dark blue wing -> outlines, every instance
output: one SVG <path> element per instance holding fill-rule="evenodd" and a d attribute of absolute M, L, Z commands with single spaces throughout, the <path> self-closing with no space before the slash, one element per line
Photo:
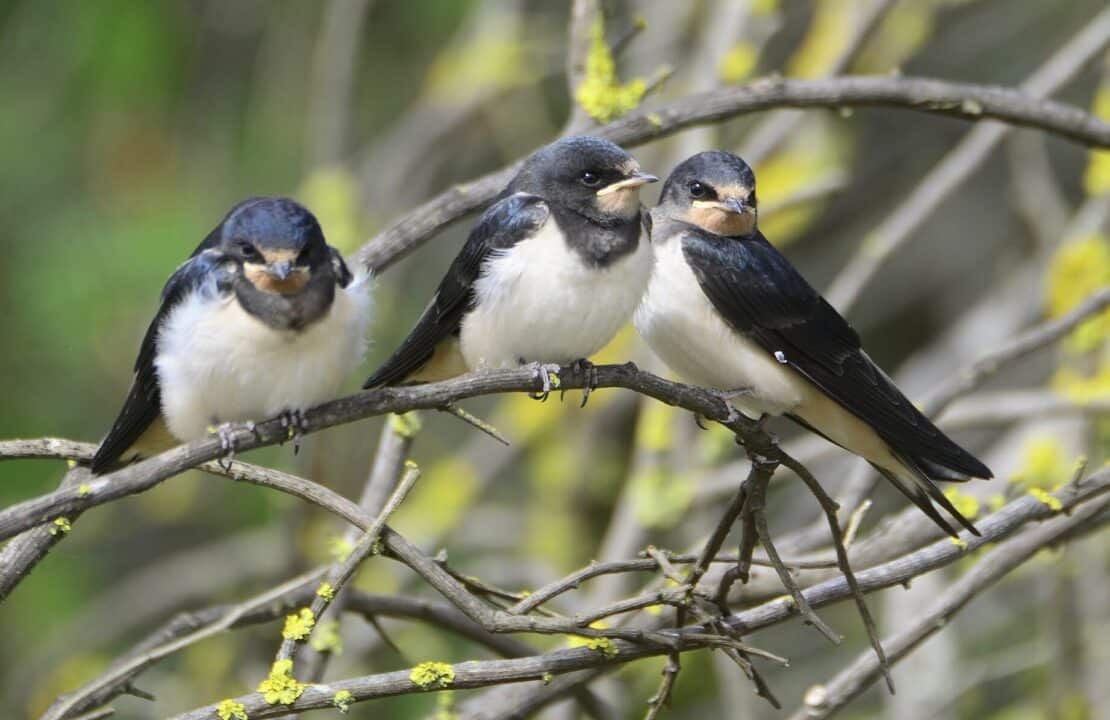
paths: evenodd
<path fill-rule="evenodd" d="M 91 468 L 94 473 L 100 473 L 111 468 L 121 457 L 144 433 L 161 413 L 161 394 L 155 366 L 158 333 L 168 314 L 190 293 L 203 290 L 218 293 L 230 289 L 231 273 L 223 268 L 224 257 L 216 250 L 198 248 L 198 252 L 177 269 L 163 288 L 160 307 L 147 329 L 135 362 L 133 383 L 120 413 L 92 460 Z"/>
<path fill-rule="evenodd" d="M 448 270 L 431 302 L 418 321 L 414 329 L 385 363 L 366 382 L 363 387 L 369 388 L 402 382 L 429 361 L 440 343 L 458 333 L 464 315 L 473 306 L 475 282 L 481 273 L 483 265 L 494 251 L 510 248 L 533 234 L 547 221 L 549 210 L 541 198 L 519 192 L 498 201 L 485 212 L 471 232 L 463 248 Z"/>
<path fill-rule="evenodd" d="M 844 407 L 874 428 L 895 452 L 914 462 L 928 474 L 950 480 L 955 474 L 986 478 L 992 476 L 988 468 L 946 436 L 903 395 L 885 373 L 862 350 L 859 336 L 831 305 L 813 289 L 794 267 L 758 232 L 747 238 L 721 238 L 690 229 L 682 235 L 683 252 L 706 296 L 729 323 L 771 353 L 781 353 L 783 360 Z"/>

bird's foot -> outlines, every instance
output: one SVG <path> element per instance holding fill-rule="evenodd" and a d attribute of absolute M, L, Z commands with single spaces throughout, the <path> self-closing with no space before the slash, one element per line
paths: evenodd
<path fill-rule="evenodd" d="M 283 412 L 280 416 L 281 427 L 286 431 L 287 438 L 292 440 L 294 455 L 298 455 L 305 430 L 305 422 L 300 408 Z"/>
<path fill-rule="evenodd" d="M 561 369 L 558 364 L 536 362 L 533 366 L 538 378 L 542 383 L 542 389 L 540 392 L 529 393 L 529 396 L 544 403 L 548 398 L 552 389 L 558 389 L 560 382 L 559 373 Z"/>
<path fill-rule="evenodd" d="M 226 472 L 230 471 L 236 452 L 238 443 L 235 439 L 235 433 L 238 427 L 235 423 L 227 422 L 219 424 L 214 430 L 215 434 L 219 437 L 222 453 L 221 457 L 217 461 L 218 465 Z"/>
<path fill-rule="evenodd" d="M 730 403 L 735 398 L 754 395 L 752 388 L 744 387 L 725 390 L 717 390 L 713 392 L 725 403 Z M 702 430 L 708 429 L 705 424 L 706 416 L 695 412 L 694 417 L 695 424 Z"/>
<path fill-rule="evenodd" d="M 582 392 L 583 393 L 580 407 L 585 407 L 592 391 L 596 388 L 598 380 L 598 375 L 596 366 L 586 358 L 580 358 L 571 363 L 571 370 L 576 374 L 581 373 L 585 375 L 585 381 L 583 385 Z"/>
<path fill-rule="evenodd" d="M 754 390 L 750 387 L 740 387 L 726 390 L 721 390 L 717 393 L 724 401 L 729 402 L 734 399 L 741 397 L 749 397 L 754 396 Z"/>

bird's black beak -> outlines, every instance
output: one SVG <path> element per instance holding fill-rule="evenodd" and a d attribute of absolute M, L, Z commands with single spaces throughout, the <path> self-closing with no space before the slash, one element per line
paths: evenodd
<path fill-rule="evenodd" d="M 267 267 L 267 272 L 274 277 L 281 281 L 288 279 L 295 269 L 292 261 L 284 260 L 269 264 Z"/>
<path fill-rule="evenodd" d="M 725 198 L 721 204 L 726 211 L 738 214 L 743 214 L 752 208 L 738 198 Z"/>
<path fill-rule="evenodd" d="M 727 213 L 738 215 L 743 215 L 748 213 L 755 214 L 755 206 L 751 205 L 745 200 L 733 197 L 726 197 L 722 199 L 706 201 L 700 200 L 694 200 L 694 207 L 714 208 Z"/>
<path fill-rule="evenodd" d="M 607 186 L 597 191 L 596 196 L 602 196 L 626 189 L 634 189 L 646 184 L 658 181 L 658 177 L 647 173 L 637 172 L 637 173 Z"/>

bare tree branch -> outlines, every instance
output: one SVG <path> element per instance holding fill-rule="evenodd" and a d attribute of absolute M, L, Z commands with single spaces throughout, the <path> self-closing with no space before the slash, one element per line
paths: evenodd
<path fill-rule="evenodd" d="M 235 699 L 246 707 L 250 718 L 265 718 L 291 711 L 297 712 L 331 706 L 336 692 L 348 691 L 356 702 L 399 694 L 451 689 L 465 689 L 505 683 L 544 679 L 545 675 L 600 668 L 677 650 L 686 651 L 704 647 L 706 628 L 694 627 L 675 632 L 676 649 L 647 643 L 615 642 L 617 653 L 603 653 L 587 648 L 557 650 L 543 655 L 509 660 L 471 661 L 453 665 L 454 679 L 441 687 L 422 687 L 412 681 L 408 669 L 308 687 L 296 702 L 290 705 L 269 706 L 258 692 Z M 1044 527 L 1052 526 L 1055 532 L 1038 537 L 1041 542 L 1033 550 L 1047 546 L 1076 531 L 1106 520 L 1100 515 L 1110 504 L 1110 498 L 1103 497 L 1110 488 L 1110 469 L 1105 469 L 1081 484 L 1068 486 L 1056 494 L 1066 511 L 1060 514 L 1032 496 L 1021 497 L 980 522 L 981 537 L 969 539 L 966 550 L 944 539 L 908 556 L 858 574 L 859 585 L 864 592 L 871 592 L 910 580 L 915 576 L 951 563 L 980 547 L 1010 535 L 1032 520 L 1055 518 Z M 796 614 L 797 609 L 786 599 L 777 599 L 725 619 L 728 625 L 745 634 L 776 624 Z M 804 593 L 808 602 L 815 606 L 824 605 L 849 597 L 852 593 L 843 577 L 806 589 Z M 211 717 L 216 707 L 211 705 L 176 716 L 176 720 L 198 720 Z M 1073 508 L 1089 505 L 1082 513 Z"/>
<path fill-rule="evenodd" d="M 178 447 L 73 488 L 66 488 L 0 510 L 0 540 L 54 519 L 145 490 L 182 471 L 222 456 L 221 439 L 211 436 Z M 386 388 L 360 393 L 317 406 L 304 412 L 304 433 L 316 432 L 327 427 L 385 413 L 437 408 L 466 398 L 495 393 L 540 391 L 543 383 L 532 366 L 523 368 L 469 374 L 447 381 L 418 386 Z M 624 387 L 685 408 L 740 432 L 749 446 L 769 445 L 771 439 L 735 411 L 717 393 L 671 381 L 638 370 L 632 363 L 596 367 L 597 387 Z M 240 451 L 281 443 L 288 437 L 279 417 L 257 424 L 252 430 L 244 426 L 233 430 L 233 439 Z M 275 471 L 255 475 L 241 468 L 240 479 L 294 491 L 319 505 L 318 485 Z M 566 368 L 560 372 L 562 389 L 579 389 L 589 380 L 588 373 Z M 350 519 L 357 506 L 346 499 L 342 514 Z"/>
<path fill-rule="evenodd" d="M 666 137 L 688 127 L 721 121 L 749 113 L 784 107 L 838 109 L 844 107 L 894 107 L 976 121 L 993 119 L 1016 125 L 1038 128 L 1071 140 L 1096 147 L 1110 147 L 1110 126 L 1078 108 L 1049 100 L 1038 99 L 1020 91 L 996 86 L 977 85 L 914 77 L 847 77 L 818 80 L 762 79 L 745 86 L 725 88 L 687 97 L 649 110 L 641 110 L 595 130 L 596 134 L 630 147 Z M 487 204 L 506 186 L 519 167 L 519 162 L 447 190 L 402 216 L 359 249 L 357 262 L 380 273 L 446 226 Z"/>
<path fill-rule="evenodd" d="M 898 662 L 928 638 L 947 626 L 949 620 L 968 603 L 1041 550 L 1057 544 L 1066 535 L 1086 526 L 1091 522 L 1104 523 L 1110 520 L 1105 514 L 1110 505 L 1110 498 L 1100 498 L 1096 501 L 1080 505 L 1070 515 L 1059 516 L 1002 543 L 980 558 L 972 568 L 948 587 L 926 612 L 907 627 L 883 641 L 892 662 Z M 830 717 L 869 687 L 879 676 L 878 666 L 871 654 L 863 654 L 827 683 L 817 686 L 807 693 L 805 706 L 792 716 L 793 720 Z"/>
<path fill-rule="evenodd" d="M 1086 320 L 1094 316 L 1110 305 L 1110 288 L 1106 288 L 1089 297 L 1067 314 L 1026 331 L 1001 347 L 983 354 L 968 367 L 931 393 L 922 403 L 925 414 L 932 415 L 939 413 L 956 398 L 977 388 L 1000 368 L 1032 352 L 1060 339 Z"/>
<path fill-rule="evenodd" d="M 748 134 L 744 141 L 744 158 L 754 167 L 764 161 L 787 138 L 796 130 L 804 114 L 798 111 L 779 111 L 768 116 Z M 867 42 L 879 27 L 896 0 L 874 0 L 860 12 L 853 32 L 838 55 L 822 73 L 822 77 L 838 76 L 847 71 Z"/>
<path fill-rule="evenodd" d="M 910 195 L 904 199 L 888 218 L 865 239 L 863 247 L 840 272 L 826 293 L 828 300 L 843 313 L 847 313 L 859 298 L 864 288 L 881 267 L 910 239 L 937 207 L 978 168 L 1011 129 L 1003 125 L 987 123 L 974 127 L 921 181 Z M 1052 94 L 1073 78 L 1081 69 L 1100 56 L 1110 42 L 1110 7 L 1093 19 L 1022 84 L 1021 90 L 1032 97 L 1041 98 Z"/>

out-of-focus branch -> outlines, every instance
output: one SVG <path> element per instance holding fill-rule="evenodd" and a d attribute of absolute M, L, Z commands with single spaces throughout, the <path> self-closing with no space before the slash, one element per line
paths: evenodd
<path fill-rule="evenodd" d="M 838 109 L 844 107 L 894 107 L 976 121 L 992 119 L 1016 125 L 1038 128 L 1076 142 L 1097 147 L 1110 147 L 1110 125 L 1074 106 L 1037 98 L 1024 92 L 1007 88 L 910 77 L 846 77 L 817 80 L 761 79 L 745 86 L 725 88 L 695 95 L 648 110 L 640 110 L 594 131 L 598 135 L 625 145 L 634 146 L 674 134 L 687 127 L 726 120 L 741 115 L 782 107 Z M 400 259 L 447 225 L 484 206 L 506 186 L 519 167 L 519 162 L 447 190 L 403 215 L 358 250 L 357 262 L 378 272 Z"/>
<path fill-rule="evenodd" d="M 331 706 L 336 692 L 348 691 L 356 702 L 385 696 L 448 689 L 466 689 L 504 683 L 541 679 L 548 674 L 561 674 L 585 669 L 600 668 L 678 650 L 686 651 L 704 646 L 709 629 L 701 626 L 673 632 L 676 642 L 674 646 L 612 641 L 616 652 L 604 653 L 588 648 L 561 649 L 543 655 L 507 660 L 462 662 L 452 666 L 453 680 L 438 686 L 422 687 L 411 680 L 409 670 L 379 674 L 321 685 L 309 686 L 294 704 L 271 706 L 257 692 L 237 698 L 252 719 Z M 1061 515 L 1030 495 L 1020 498 L 980 522 L 981 537 L 968 539 L 966 550 L 944 539 L 906 557 L 857 574 L 860 587 L 866 593 L 908 581 L 918 575 L 949 564 L 979 547 L 1008 536 L 1032 520 L 1052 518 L 1053 533 L 1036 536 L 1039 541 L 1031 551 L 1053 544 L 1091 523 L 1102 523 L 1101 513 L 1110 503 L 1104 496 L 1110 488 L 1110 470 L 1103 470 L 1084 482 L 1064 488 L 1056 495 L 1067 512 Z M 725 619 L 729 626 L 745 635 L 777 623 L 797 614 L 791 601 L 780 598 Z M 814 606 L 829 604 L 852 595 L 847 582 L 841 577 L 804 590 L 807 601 Z M 201 720 L 215 713 L 214 704 L 176 716 L 178 720 Z"/>
<path fill-rule="evenodd" d="M 950 585 L 922 616 L 914 620 L 910 626 L 883 641 L 891 662 L 898 662 L 928 638 L 945 627 L 950 619 L 969 602 L 1044 548 L 1054 546 L 1066 535 L 1093 525 L 1104 524 L 1110 520 L 1105 511 L 1110 507 L 1110 498 L 1103 497 L 1078 507 L 1069 515 L 1056 517 L 1000 544 L 982 557 L 971 569 Z M 806 705 L 792 716 L 792 720 L 829 717 L 868 688 L 879 676 L 878 665 L 870 654 L 864 653 L 827 683 L 811 689 L 806 696 Z"/>
<path fill-rule="evenodd" d="M 566 80 L 571 110 L 565 128 L 567 134 L 581 132 L 593 124 L 593 121 L 577 101 L 576 94 L 586 75 L 587 61 L 591 46 L 593 25 L 599 20 L 600 7 L 598 0 L 574 0 L 571 6 L 567 39 Z"/>
<path fill-rule="evenodd" d="M 201 640 L 234 627 L 241 621 L 260 611 L 271 610 L 289 595 L 306 586 L 314 589 L 325 570 L 319 569 L 292 579 L 244 602 L 227 608 L 209 620 L 195 622 L 193 618 L 182 616 L 148 639 L 149 643 L 140 644 L 132 653 L 114 663 L 107 671 L 74 692 L 59 697 L 43 715 L 43 720 L 58 720 L 83 712 L 131 690 L 132 682 L 141 672 L 161 659 Z"/>
<path fill-rule="evenodd" d="M 261 604 L 252 599 L 233 605 L 219 605 L 180 613 L 140 641 L 107 671 L 79 690 L 66 696 L 64 700 L 76 711 L 105 703 L 123 692 L 129 682 L 153 663 L 169 654 L 156 650 L 187 636 L 196 639 L 203 637 L 197 633 L 218 627 L 239 628 L 272 621 L 281 617 L 294 608 L 302 606 L 314 597 L 322 569 L 290 580 L 261 595 L 271 601 Z M 416 620 L 450 631 L 507 657 L 516 657 L 534 654 L 535 648 L 510 637 L 488 633 L 448 603 L 420 597 L 376 595 L 353 589 L 347 596 L 346 610 L 369 617 L 378 616 Z M 141 663 L 134 663 L 135 658 L 144 658 Z M 183 647 L 175 644 L 171 650 Z"/>
<path fill-rule="evenodd" d="M 925 413 L 931 415 L 938 413 L 946 407 L 956 398 L 974 389 L 1003 366 L 1036 350 L 1060 339 L 1084 321 L 1100 312 L 1110 304 L 1110 287 L 1094 294 L 1067 314 L 1026 331 L 1003 346 L 981 356 L 969 367 L 931 393 L 922 403 Z"/>
<path fill-rule="evenodd" d="M 1054 244 L 1060 240 L 1060 232 L 1066 225 L 1073 212 L 1069 202 L 1055 175 L 1044 137 L 1038 133 L 1024 131 L 1012 134 L 1006 144 L 1006 150 L 1010 180 L 1010 192 L 1013 199 L 1010 206 L 1027 227 L 1043 253 L 1047 253 Z"/>
<path fill-rule="evenodd" d="M 922 226 L 928 218 L 982 163 L 1010 131 L 1008 126 L 989 123 L 976 126 L 933 168 L 877 229 L 866 238 L 860 250 L 841 271 L 829 288 L 827 294 L 829 301 L 846 314 L 859 298 L 863 290 L 878 271 Z M 1098 58 L 1110 43 L 1110 8 L 1107 8 L 1084 27 L 1021 85 L 1021 91 L 1034 98 L 1043 98 L 1057 91 L 1087 65 Z"/>
<path fill-rule="evenodd" d="M 323 4 L 319 31 L 315 42 L 311 67 L 312 81 L 309 85 L 313 95 L 307 105 L 308 112 L 306 140 L 309 167 L 338 163 L 343 159 L 351 110 L 351 98 L 359 45 L 365 21 L 371 4 L 370 0 L 345 0 Z"/>
<path fill-rule="evenodd" d="M 804 114 L 797 111 L 782 111 L 771 114 L 760 122 L 744 140 L 744 158 L 754 167 L 764 160 L 787 138 L 795 131 Z M 860 52 L 877 29 L 897 0 L 872 0 L 871 4 L 865 6 L 856 22 L 853 32 L 840 52 L 823 72 L 820 77 L 831 77 L 840 75 L 847 71 Z"/>
<path fill-rule="evenodd" d="M 1004 425 L 1026 421 L 1031 418 L 1046 419 L 1064 417 L 1078 417 L 1087 416 L 1093 418 L 1110 414 L 1110 398 L 1098 396 L 1079 402 L 1048 389 L 988 391 L 976 393 L 954 403 L 945 413 L 939 425 L 943 430 Z"/>

